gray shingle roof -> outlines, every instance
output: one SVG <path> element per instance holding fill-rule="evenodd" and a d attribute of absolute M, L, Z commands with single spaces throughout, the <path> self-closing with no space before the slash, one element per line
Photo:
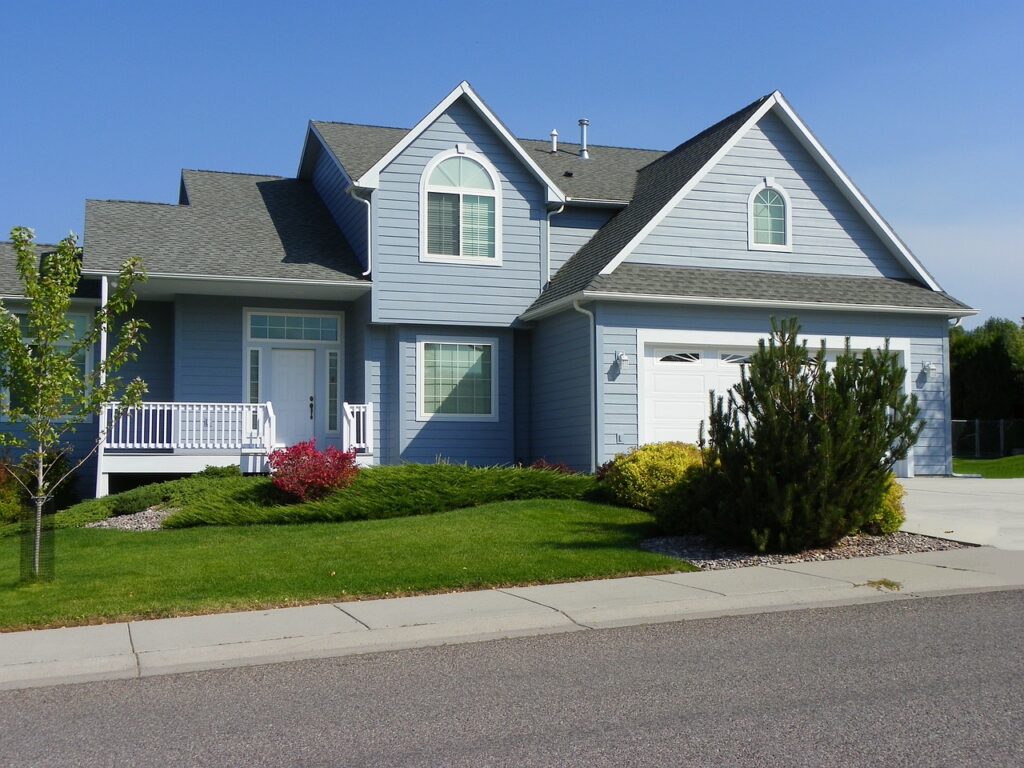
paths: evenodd
<path fill-rule="evenodd" d="M 88 200 L 86 204 L 85 271 L 115 270 L 130 256 L 140 256 L 147 273 L 180 274 L 349 282 L 362 280 L 359 262 L 309 181 L 269 176 L 184 170 L 182 179 L 189 205 Z"/>
<path fill-rule="evenodd" d="M 858 277 L 726 269 L 677 267 L 631 264 L 627 262 L 620 265 L 610 274 L 597 276 L 587 288 L 588 291 L 630 295 L 650 295 L 727 300 L 751 300 L 786 303 L 833 304 L 942 310 L 967 310 L 967 306 L 947 294 L 934 291 L 914 281 L 879 277 Z"/>
<path fill-rule="evenodd" d="M 599 230 L 586 244 L 563 265 L 530 309 L 535 309 L 585 289 L 600 272 L 630 241 L 713 156 L 757 110 L 769 96 L 764 96 L 685 142 L 641 170 L 637 178 L 636 189 L 632 202 Z"/>
<path fill-rule="evenodd" d="M 626 202 L 632 198 L 638 170 L 663 156 L 665 151 L 593 145 L 588 145 L 590 158 L 584 161 L 578 157 L 578 144 L 560 143 L 558 152 L 550 153 L 550 143 L 542 140 L 518 139 L 523 149 L 567 196 L 576 199 Z M 323 138 L 327 146 L 353 179 L 359 178 L 407 134 L 409 129 L 314 121 L 313 125 Z"/>
<path fill-rule="evenodd" d="M 16 267 L 16 257 L 13 242 L 0 242 L 0 296 L 24 296 L 24 290 L 18 275 Z M 36 243 L 36 252 L 40 257 L 55 249 L 57 245 Z"/>

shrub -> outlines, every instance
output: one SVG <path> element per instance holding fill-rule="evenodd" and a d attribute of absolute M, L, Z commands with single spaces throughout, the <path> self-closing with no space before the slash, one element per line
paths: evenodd
<path fill-rule="evenodd" d="M 562 474 L 577 474 L 570 466 L 563 462 L 553 463 L 544 458 L 539 458 L 532 463 L 528 468 L 556 472 Z"/>
<path fill-rule="evenodd" d="M 689 467 L 678 481 L 659 497 L 652 511 L 659 527 L 668 535 L 682 535 L 705 532 L 714 526 L 714 510 L 723 491 L 720 472 L 718 466 L 710 466 L 702 461 Z"/>
<path fill-rule="evenodd" d="M 349 488 L 314 501 L 301 504 L 281 503 L 286 497 L 264 478 L 239 478 L 235 480 L 200 481 L 194 478 L 176 481 L 172 504 L 181 508 L 164 523 L 165 527 L 176 528 L 204 525 L 284 524 L 379 519 L 430 514 L 502 501 L 533 499 L 591 499 L 597 485 L 593 477 L 586 474 L 568 474 L 517 467 L 476 468 L 465 465 L 439 463 L 432 465 L 412 464 L 373 467 L 360 471 Z"/>
<path fill-rule="evenodd" d="M 332 490 L 346 487 L 352 483 L 358 471 L 355 452 L 343 452 L 332 446 L 323 451 L 317 451 L 314 439 L 274 451 L 270 454 L 268 461 L 272 471 L 272 480 L 275 487 L 300 501 L 321 498 Z"/>
<path fill-rule="evenodd" d="M 0 463 L 0 524 L 17 523 L 24 508 L 23 493 L 15 478 L 11 475 L 11 471 L 6 464 Z"/>
<path fill-rule="evenodd" d="M 869 517 L 862 529 L 865 533 L 876 535 L 890 534 L 899 531 L 906 519 L 903 501 L 905 490 L 893 475 L 889 475 L 882 499 L 875 511 Z"/>
<path fill-rule="evenodd" d="M 711 459 L 718 462 L 721 487 L 713 509 L 705 519 L 709 535 L 761 551 L 793 551 L 832 546 L 843 536 L 861 530 L 880 506 L 892 466 L 905 457 L 920 433 L 916 399 L 901 392 L 906 372 L 888 349 L 852 354 L 848 348 L 837 360 L 833 371 L 827 367 L 824 344 L 812 359 L 805 344 L 798 341 L 799 326 L 795 318 L 774 325 L 768 344 L 762 341 L 743 372 L 742 381 L 727 392 L 727 398 L 713 396 L 708 429 Z"/>
<path fill-rule="evenodd" d="M 194 473 L 193 477 L 208 478 L 229 478 L 241 476 L 241 466 L 234 464 L 224 466 L 217 466 L 209 465 L 199 472 Z"/>
<path fill-rule="evenodd" d="M 170 487 L 168 483 L 157 483 L 138 487 L 110 497 L 109 506 L 111 516 L 119 516 L 138 513 L 168 501 L 170 497 Z"/>
<path fill-rule="evenodd" d="M 667 442 L 643 445 L 615 458 L 608 467 L 601 470 L 603 482 L 613 502 L 620 505 L 649 510 L 656 508 L 662 496 L 683 479 L 687 471 L 701 463 L 701 452 L 695 445 L 678 442 Z"/>

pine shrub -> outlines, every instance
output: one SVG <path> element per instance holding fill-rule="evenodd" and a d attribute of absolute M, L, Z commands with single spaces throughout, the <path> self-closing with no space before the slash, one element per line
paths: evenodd
<path fill-rule="evenodd" d="M 708 431 L 709 457 L 718 467 L 714 481 L 718 495 L 700 515 L 707 534 L 763 552 L 790 552 L 834 545 L 842 536 L 862 530 L 880 507 L 892 467 L 906 455 L 920 433 L 916 398 L 902 393 L 905 371 L 888 348 L 855 354 L 847 347 L 831 371 L 826 365 L 824 345 L 812 357 L 805 343 L 798 341 L 799 326 L 795 318 L 773 324 L 769 342 L 762 341 L 743 372 L 742 380 L 723 396 L 712 394 Z"/>
<path fill-rule="evenodd" d="M 662 496 L 682 480 L 688 471 L 701 464 L 701 452 L 695 445 L 679 442 L 663 442 L 643 445 L 617 457 L 601 468 L 599 476 L 612 502 L 619 505 L 654 511 Z"/>

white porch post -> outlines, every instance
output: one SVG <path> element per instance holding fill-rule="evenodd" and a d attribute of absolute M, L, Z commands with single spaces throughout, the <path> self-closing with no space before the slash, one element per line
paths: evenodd
<path fill-rule="evenodd" d="M 108 332 L 105 322 L 101 329 L 100 338 L 100 362 L 101 366 L 99 380 L 101 385 L 106 384 L 106 366 L 108 342 Z M 100 304 L 101 310 L 105 310 L 107 306 L 109 294 L 109 283 L 108 276 L 101 276 L 100 293 Z"/>

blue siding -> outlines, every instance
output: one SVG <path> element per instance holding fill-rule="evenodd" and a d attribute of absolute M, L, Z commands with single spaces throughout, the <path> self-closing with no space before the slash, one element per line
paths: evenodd
<path fill-rule="evenodd" d="M 318 157 L 312 177 L 312 183 L 355 253 L 364 269 L 367 267 L 368 221 L 367 206 L 355 200 L 345 192 L 349 183 L 328 150 L 321 146 L 318 151 Z"/>
<path fill-rule="evenodd" d="M 140 319 L 145 320 L 150 326 L 144 333 L 146 341 L 140 350 L 137 360 L 124 365 L 116 375 L 128 382 L 137 377 L 146 382 L 148 389 L 144 400 L 169 402 L 174 400 L 174 306 L 171 302 L 137 302 L 133 314 Z"/>
<path fill-rule="evenodd" d="M 346 338 L 344 351 L 345 361 L 345 383 L 344 388 L 345 400 L 352 403 L 364 403 L 367 392 L 365 362 L 370 309 L 370 296 L 365 296 L 352 303 L 350 311 L 346 314 L 345 323 Z"/>
<path fill-rule="evenodd" d="M 490 328 L 449 328 L 403 326 L 397 333 L 399 399 L 399 460 L 431 464 L 439 459 L 484 466 L 512 463 L 515 459 L 514 433 L 513 336 L 510 331 Z M 416 380 L 417 347 L 416 340 L 419 335 L 466 338 L 483 337 L 499 339 L 496 358 L 498 377 L 498 421 L 438 420 L 417 421 Z"/>
<path fill-rule="evenodd" d="M 776 116 L 766 115 L 706 176 L 627 258 L 631 262 L 638 263 L 905 278 L 908 274 L 801 145 Z M 773 177 L 788 193 L 792 203 L 792 253 L 748 249 L 747 201 L 750 191 L 766 177 Z"/>
<path fill-rule="evenodd" d="M 543 222 L 546 216 L 545 190 L 483 120 L 461 99 L 439 118 L 381 173 L 379 189 L 374 192 L 374 262 L 373 321 L 388 322 L 509 326 L 537 297 L 542 283 L 540 258 Z M 486 156 L 496 168 L 501 180 L 503 241 L 501 266 L 434 263 L 419 261 L 419 191 L 422 172 L 427 162 L 440 152 L 453 149 L 456 143 L 465 143 L 468 149 Z"/>
<path fill-rule="evenodd" d="M 551 217 L 550 240 L 550 276 L 554 277 L 558 269 L 588 241 L 616 213 L 617 209 L 586 207 L 573 207 L 567 206 L 563 212 Z"/>
<path fill-rule="evenodd" d="M 568 311 L 537 321 L 531 342 L 532 371 L 531 450 L 533 458 L 544 458 L 554 463 L 563 462 L 580 471 L 591 471 L 591 393 L 592 381 L 590 361 L 589 319 L 581 313 Z"/>
<path fill-rule="evenodd" d="M 788 313 L 754 309 L 668 306 L 651 304 L 601 303 L 597 306 L 600 357 L 599 400 L 600 463 L 636 444 L 638 437 L 638 407 L 637 364 L 615 376 L 614 352 L 625 351 L 635 363 L 644 352 L 637 349 L 637 328 L 651 329 L 768 332 L 771 314 L 782 317 Z M 943 475 L 951 472 L 947 322 L 943 318 L 854 313 L 804 312 L 799 318 L 805 334 L 909 338 L 911 345 L 909 367 L 925 426 L 914 452 L 914 472 L 919 475 Z M 917 373 L 925 361 L 931 361 L 938 370 L 926 379 Z M 620 433 L 624 437 L 622 444 L 615 439 Z"/>
<path fill-rule="evenodd" d="M 364 374 L 366 401 L 374 403 L 374 435 L 376 462 L 382 464 L 391 464 L 400 462 L 398 446 L 398 426 L 400 409 L 398 401 L 399 383 L 397 359 L 397 344 L 394 340 L 395 328 L 371 325 L 367 330 Z"/>

